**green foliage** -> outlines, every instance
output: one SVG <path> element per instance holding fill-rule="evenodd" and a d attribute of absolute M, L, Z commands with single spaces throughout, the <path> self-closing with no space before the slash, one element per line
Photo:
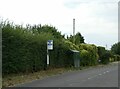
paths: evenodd
<path fill-rule="evenodd" d="M 99 46 L 97 47 L 98 49 L 99 60 L 100 64 L 102 59 L 103 61 L 102 57 L 105 53 L 106 52 L 105 47 Z"/>
<path fill-rule="evenodd" d="M 116 43 L 111 47 L 111 49 L 112 53 L 118 55 L 120 55 L 120 49 L 119 51 L 120 47 L 120 42 Z"/>
<path fill-rule="evenodd" d="M 98 61 L 98 56 L 97 51 L 98 51 L 96 46 L 95 45 L 87 44 L 80 44 L 79 46 L 81 61 L 81 65 L 84 66 L 89 66 L 96 65 Z"/>
<path fill-rule="evenodd" d="M 120 61 L 120 55 L 114 55 L 114 61 Z"/>
<path fill-rule="evenodd" d="M 113 55 L 112 55 L 111 51 L 105 49 L 105 47 L 100 46 L 96 47 L 98 48 L 98 52 L 100 63 L 104 64 L 108 64 L 109 63 L 111 58 L 112 58 Z"/>
<path fill-rule="evenodd" d="M 75 36 L 75 44 L 78 45 L 81 43 L 84 43 L 84 38 L 81 34 L 81 33 L 78 32 Z M 66 38 L 71 42 L 74 43 L 73 40 L 74 40 L 74 36 L 70 35 L 71 36 Z"/>
<path fill-rule="evenodd" d="M 89 52 L 88 51 L 83 49 L 83 50 L 80 51 L 80 58 L 81 56 L 80 64 L 81 66 L 85 66 L 89 65 Z"/>
<path fill-rule="evenodd" d="M 81 34 L 81 33 L 78 32 L 75 36 L 75 44 L 78 45 L 81 43 L 84 43 L 84 38 Z"/>
<path fill-rule="evenodd" d="M 110 61 L 111 54 L 110 51 L 106 50 L 105 52 L 101 57 L 101 63 L 104 64 L 108 64 Z"/>
<path fill-rule="evenodd" d="M 50 67 L 69 67 L 74 66 L 74 62 L 71 50 L 76 50 L 80 51 L 80 65 L 83 66 L 90 66 L 98 64 L 98 57 L 104 64 L 108 63 L 109 57 L 111 56 L 111 52 L 107 51 L 106 51 L 104 47 L 98 47 L 98 49 L 95 45 L 89 44 L 82 44 L 84 43 L 84 39 L 82 35 L 79 33 L 78 32 L 75 36 L 75 45 L 73 42 L 73 36 L 68 37 L 68 39 L 64 39 L 64 35 L 61 35 L 61 33 L 57 31 L 57 29 L 55 27 L 46 25 L 42 26 L 40 24 L 38 25 L 33 25 L 35 26 L 28 25 L 25 27 L 24 27 L 20 25 L 13 25 L 13 23 L 7 22 L 2 22 L 1 21 L 0 26 L 2 29 L 2 50 L 3 48 L 2 55 L 2 63 L 3 75 L 6 75 L 12 73 L 18 73 L 23 72 L 25 73 L 34 72 L 46 69 L 47 67 L 47 41 L 52 39 L 54 43 L 53 50 L 51 50 L 49 51 L 50 57 Z M 116 56 L 114 56 L 115 60 L 119 60 L 120 57 Z M 112 48 L 115 49 L 116 46 Z M 113 51 L 114 53 L 117 51 Z M 99 53 L 99 57 L 98 55 Z"/>
<path fill-rule="evenodd" d="M 68 48 L 67 44 L 64 43 L 64 41 L 55 40 L 54 45 L 54 49 L 50 51 L 49 50 L 50 56 L 50 66 L 55 67 L 62 67 L 71 66 L 72 64 L 72 58 L 71 60 L 70 56 L 69 52 L 70 54 L 69 46 Z"/>
<path fill-rule="evenodd" d="M 68 49 L 75 50 L 79 50 L 79 47 L 68 40 L 65 40 L 64 43 L 70 48 Z"/>
<path fill-rule="evenodd" d="M 3 47 L 3 73 L 7 74 L 11 73 L 28 72 L 33 72 L 39 70 L 44 69 L 46 65 L 46 43 L 48 39 L 52 39 L 53 38 L 50 34 L 46 33 L 42 34 L 34 35 L 33 34 L 29 32 L 25 32 L 21 29 L 20 29 L 17 27 L 13 28 L 9 25 L 5 25 L 7 26 L 3 27 L 2 32 L 3 30 L 3 45 L 2 43 Z"/>
<path fill-rule="evenodd" d="M 12 73 L 14 73 L 27 72 L 25 73 L 33 72 L 41 70 L 46 69 L 47 65 L 46 64 L 47 44 L 47 40 L 48 40 L 52 39 L 54 42 L 54 50 L 50 51 L 49 50 L 50 56 L 50 66 L 53 67 L 58 67 L 71 66 L 72 64 L 72 62 L 67 62 L 70 60 L 69 53 L 70 52 L 69 48 L 62 38 L 61 39 L 62 35 L 58 34 L 60 32 L 52 32 L 55 33 L 53 34 L 52 35 L 50 31 L 53 30 L 51 26 L 49 31 L 49 26 L 41 28 L 42 29 L 38 31 L 40 32 L 30 30 L 34 28 L 31 26 L 30 25 L 25 28 L 21 27 L 23 26 L 17 26 L 19 25 L 14 26 L 13 24 L 7 23 L 6 25 L 6 23 L 2 25 L 2 31 L 3 35 L 2 39 L 3 43 L 2 45 L 3 51 L 3 59 L 2 63 L 3 73 L 4 75 Z M 47 31 L 48 29 L 48 32 L 45 31 Z M 42 31 L 43 29 L 44 31 Z"/>
<path fill-rule="evenodd" d="M 26 26 L 33 32 L 31 33 L 37 34 L 44 33 L 42 32 L 47 33 L 48 33 L 54 36 L 54 38 L 60 39 L 64 38 L 63 37 L 60 32 L 58 32 L 56 28 L 52 26 L 45 25 L 41 26 L 41 24 L 37 24 L 39 25 L 29 26 L 31 25 Z"/>

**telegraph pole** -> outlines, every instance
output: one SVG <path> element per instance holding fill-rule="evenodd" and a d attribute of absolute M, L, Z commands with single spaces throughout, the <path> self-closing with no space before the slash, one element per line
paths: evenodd
<path fill-rule="evenodd" d="M 73 42 L 75 45 L 75 19 L 73 17 Z"/>
<path fill-rule="evenodd" d="M 106 50 L 107 48 L 107 43 L 106 45 Z"/>

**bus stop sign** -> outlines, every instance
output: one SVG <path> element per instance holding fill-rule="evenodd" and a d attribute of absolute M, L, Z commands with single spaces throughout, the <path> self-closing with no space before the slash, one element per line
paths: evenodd
<path fill-rule="evenodd" d="M 53 40 L 48 40 L 47 43 L 47 50 L 53 50 Z"/>

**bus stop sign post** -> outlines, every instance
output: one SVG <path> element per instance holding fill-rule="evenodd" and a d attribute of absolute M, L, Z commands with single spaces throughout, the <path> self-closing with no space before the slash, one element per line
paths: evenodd
<path fill-rule="evenodd" d="M 47 43 L 47 66 L 49 66 L 49 50 L 53 50 L 53 40 L 48 40 Z"/>

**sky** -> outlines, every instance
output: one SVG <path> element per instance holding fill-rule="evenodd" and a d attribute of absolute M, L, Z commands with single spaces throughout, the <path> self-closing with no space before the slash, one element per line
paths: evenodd
<path fill-rule="evenodd" d="M 55 26 L 61 33 L 69 36 L 69 35 L 73 35 L 73 18 L 75 18 L 75 33 L 79 32 L 84 36 L 85 42 L 90 44 L 94 44 L 98 46 L 103 46 L 107 48 L 108 49 L 110 49 L 113 44 L 118 42 L 118 1 L 120 0 L 0 0 L 0 17 L 1 17 L 6 20 L 7 19 L 16 24 L 22 24 L 24 25 L 29 24 L 33 25 L 34 24 L 39 24 L 46 25 L 44 24 Z"/>

